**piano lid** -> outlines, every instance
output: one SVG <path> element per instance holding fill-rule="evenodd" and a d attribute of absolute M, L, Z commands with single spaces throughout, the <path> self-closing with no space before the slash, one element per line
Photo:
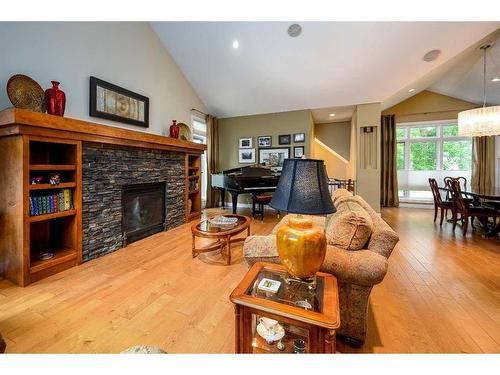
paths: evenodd
<path fill-rule="evenodd" d="M 271 167 L 259 164 L 252 165 L 225 170 L 224 169 L 223 174 L 230 176 L 239 176 L 252 177 L 271 176 L 275 176 L 280 174 L 275 172 L 274 172 Z"/>

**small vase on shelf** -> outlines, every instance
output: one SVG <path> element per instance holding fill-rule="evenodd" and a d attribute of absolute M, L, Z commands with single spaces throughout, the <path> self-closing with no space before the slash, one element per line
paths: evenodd
<path fill-rule="evenodd" d="M 66 99 L 65 93 L 59 89 L 59 81 L 51 81 L 52 87 L 45 91 L 45 100 L 47 111 L 47 113 L 53 115 L 64 116 Z"/>
<path fill-rule="evenodd" d="M 174 138 L 178 138 L 179 136 L 179 127 L 176 122 L 176 120 L 174 120 L 173 119 L 172 124 L 170 127 L 170 137 Z"/>

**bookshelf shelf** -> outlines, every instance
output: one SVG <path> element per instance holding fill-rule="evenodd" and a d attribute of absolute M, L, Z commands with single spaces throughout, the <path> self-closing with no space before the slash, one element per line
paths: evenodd
<path fill-rule="evenodd" d="M 31 262 L 30 271 L 32 273 L 36 273 L 51 267 L 73 260 L 77 259 L 77 250 L 70 248 L 64 248 L 60 249 L 53 250 L 54 255 L 51 259 L 43 260 L 35 260 Z"/>
<path fill-rule="evenodd" d="M 44 190 L 57 189 L 72 188 L 76 187 L 76 183 L 74 182 L 64 182 L 56 185 L 48 184 L 33 184 L 29 185 L 29 190 Z"/>
<path fill-rule="evenodd" d="M 35 171 L 72 171 L 76 170 L 76 165 L 68 165 L 48 164 L 33 164 L 31 165 L 30 166 L 30 170 Z"/>
<path fill-rule="evenodd" d="M 185 179 L 186 199 L 186 222 L 193 220 L 201 215 L 201 176 L 201 154 L 186 154 L 185 159 Z"/>
<path fill-rule="evenodd" d="M 67 210 L 50 214 L 45 214 L 33 216 L 30 216 L 29 220 L 31 223 L 36 222 L 54 219 L 64 217 L 77 215 L 77 211 L 74 209 L 69 209 L 71 210 Z"/>

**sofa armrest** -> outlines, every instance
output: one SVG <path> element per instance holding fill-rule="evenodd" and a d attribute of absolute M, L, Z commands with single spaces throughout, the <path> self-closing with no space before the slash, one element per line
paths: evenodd
<path fill-rule="evenodd" d="M 395 231 L 381 218 L 375 218 L 374 223 L 374 231 L 373 231 L 367 247 L 368 249 L 385 257 L 388 259 L 396 245 L 399 241 L 399 237 Z"/>
<path fill-rule="evenodd" d="M 251 236 L 247 237 L 244 243 L 243 248 L 243 254 L 246 261 L 249 266 L 253 265 L 255 262 L 260 261 L 274 263 L 279 263 L 279 257 L 276 242 L 276 235 L 272 234 L 267 236 Z"/>
<path fill-rule="evenodd" d="M 387 259 L 383 256 L 369 250 L 362 250 L 352 251 L 340 249 L 334 246 L 328 245 L 326 255 L 321 270 L 332 274 L 338 278 L 341 282 L 367 286 L 372 286 L 381 282 L 386 274 L 388 265 Z"/>

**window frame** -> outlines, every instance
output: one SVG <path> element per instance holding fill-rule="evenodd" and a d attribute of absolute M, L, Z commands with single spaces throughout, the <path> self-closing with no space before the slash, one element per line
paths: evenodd
<path fill-rule="evenodd" d="M 446 126 L 457 125 L 457 120 L 453 119 L 448 120 L 430 121 L 415 122 L 397 123 L 396 128 L 405 128 L 405 139 L 396 139 L 396 143 L 405 143 L 405 168 L 400 170 L 409 171 L 416 171 L 411 168 L 411 144 L 413 143 L 435 141 L 436 143 L 436 169 L 431 170 L 443 171 L 443 147 L 445 141 L 459 141 L 468 140 L 472 141 L 472 137 L 462 136 L 443 136 L 443 130 Z M 428 127 L 431 126 L 436 126 L 437 130 L 435 137 L 421 137 L 411 138 L 410 133 L 411 133 L 410 128 Z"/>

